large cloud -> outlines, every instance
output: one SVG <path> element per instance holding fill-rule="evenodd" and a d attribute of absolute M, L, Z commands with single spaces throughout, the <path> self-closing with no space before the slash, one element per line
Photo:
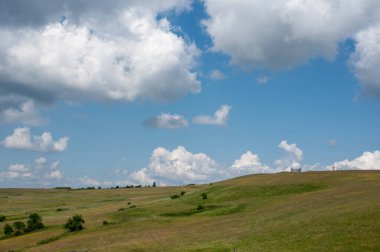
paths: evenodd
<path fill-rule="evenodd" d="M 367 25 L 377 20 L 380 7 L 380 2 L 375 0 L 370 1 L 354 0 L 323 0 L 319 1 L 309 0 L 272 0 L 268 1 L 254 0 L 249 1 L 243 0 L 232 1 L 210 0 L 205 0 L 206 9 L 210 18 L 204 22 L 206 28 L 213 40 L 213 50 L 223 52 L 230 55 L 233 63 L 246 68 L 258 67 L 281 68 L 288 68 L 305 62 L 314 57 L 322 57 L 330 60 L 335 58 L 338 43 L 350 37 Z"/>
<path fill-rule="evenodd" d="M 340 44 L 350 39 L 355 42 L 355 49 L 351 60 L 354 72 L 363 88 L 365 94 L 380 98 L 380 76 L 376 66 L 379 64 L 380 52 L 379 42 L 380 38 L 380 1 L 374 0 L 288 0 L 271 0 L 267 1 L 255 0 L 248 1 L 244 0 L 229 1 L 225 0 L 204 0 L 209 18 L 203 22 L 206 29 L 213 41 L 212 50 L 224 53 L 231 57 L 231 63 L 246 69 L 260 68 L 281 69 L 294 67 L 304 63 L 314 58 L 323 58 L 330 61 L 335 59 Z"/>
<path fill-rule="evenodd" d="M 42 101 L 53 101 L 57 99 L 72 101 L 99 100 L 114 100 L 133 101 L 137 99 L 165 101 L 173 101 L 189 92 L 196 93 L 200 91 L 200 84 L 193 69 L 198 52 L 196 46 L 173 33 L 167 19 L 155 19 L 159 13 L 170 10 L 188 8 L 190 1 L 106 1 L 68 1 L 32 1 L 1 1 L 0 38 L 0 95 L 18 95 Z"/>
<path fill-rule="evenodd" d="M 200 183 L 209 182 L 224 177 L 223 170 L 218 168 L 219 167 L 215 161 L 205 154 L 201 153 L 194 154 L 188 151 L 182 146 L 179 146 L 172 151 L 159 147 L 153 151 L 150 162 L 148 166 L 131 174 L 130 177 L 133 181 L 144 184 L 150 184 L 156 181 L 163 185 L 183 184 L 192 183 Z"/>
<path fill-rule="evenodd" d="M 50 132 L 45 132 L 40 136 L 31 136 L 30 128 L 15 128 L 12 135 L 6 137 L 1 143 L 5 148 L 19 149 L 30 150 L 44 152 L 61 152 L 65 150 L 68 146 L 69 138 L 67 137 L 63 137 L 56 141 L 54 141 Z"/>

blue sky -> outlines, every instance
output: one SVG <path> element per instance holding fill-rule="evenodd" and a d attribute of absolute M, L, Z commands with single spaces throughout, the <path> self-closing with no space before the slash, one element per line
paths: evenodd
<path fill-rule="evenodd" d="M 0 13 L 0 33 L 3 40 L 0 44 L 0 187 L 108 186 L 131 184 L 150 184 L 155 181 L 162 185 L 208 182 L 246 174 L 288 171 L 292 168 L 301 168 L 305 171 L 340 169 L 380 169 L 379 124 L 380 76 L 376 68 L 380 60 L 380 14 L 377 1 L 287 1 L 212 1 L 111 1 L 107 4 L 100 1 L 64 1 L 58 3 L 35 0 L 27 3 L 23 1 L 1 1 L 3 9 Z"/>

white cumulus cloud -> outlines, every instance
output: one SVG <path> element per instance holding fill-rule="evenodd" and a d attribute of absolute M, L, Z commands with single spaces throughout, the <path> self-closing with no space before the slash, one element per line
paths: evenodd
<path fill-rule="evenodd" d="M 32 177 L 33 175 L 29 167 L 23 164 L 11 164 L 5 172 L 0 172 L 0 179 L 8 179 L 12 180 L 19 179 L 28 179 Z"/>
<path fill-rule="evenodd" d="M 4 147 L 8 148 L 30 150 L 44 152 L 61 152 L 65 150 L 68 146 L 69 138 L 67 137 L 63 137 L 56 141 L 54 141 L 50 132 L 45 132 L 40 136 L 32 136 L 29 128 L 15 128 L 12 135 L 6 137 L 1 143 Z"/>
<path fill-rule="evenodd" d="M 202 115 L 194 117 L 193 119 L 193 123 L 197 124 L 214 125 L 220 125 L 218 126 L 226 125 L 227 123 L 228 117 L 231 107 L 232 106 L 226 105 L 222 105 L 214 114 L 213 116 Z"/>
<path fill-rule="evenodd" d="M 35 99 L 60 99 L 68 101 L 107 100 L 133 101 L 137 99 L 163 101 L 172 101 L 188 93 L 198 93 L 201 88 L 196 73 L 192 70 L 196 63 L 199 52 L 195 45 L 172 32 L 170 22 L 165 18 L 157 20 L 157 15 L 163 11 L 186 8 L 188 1 L 167 1 L 161 4 L 153 1 L 118 1 L 114 7 L 94 10 L 89 7 L 92 3 L 83 2 L 81 6 L 83 13 L 66 14 L 64 22 L 54 21 L 47 21 L 38 26 L 34 26 L 27 23 L 16 26 L 0 25 L 0 52 L 1 58 L 0 79 L 2 79 L 0 90 L 6 93 L 18 94 Z M 76 12 L 78 7 L 68 1 L 66 5 L 69 13 Z M 7 3 L 5 7 L 9 7 L 13 3 Z M 14 114 L 15 110 L 7 113 Z M 40 13 L 45 16 L 49 13 Z M 60 4 L 56 3 L 58 9 Z"/>
<path fill-rule="evenodd" d="M 187 120 L 182 116 L 177 114 L 173 114 L 163 113 L 161 115 L 151 118 L 148 119 L 144 121 L 144 125 L 153 128 L 160 128 L 175 129 L 189 126 Z"/>
<path fill-rule="evenodd" d="M 375 0 L 370 1 L 352 0 L 323 0 L 319 1 L 309 0 L 302 1 L 296 0 L 271 0 L 267 1 L 255 0 L 248 1 L 244 0 L 229 1 L 211 0 L 205 0 L 206 11 L 209 15 L 209 19 L 205 20 L 204 24 L 213 41 L 213 50 L 223 52 L 231 56 L 231 62 L 245 68 L 267 67 L 272 68 L 288 68 L 305 62 L 314 57 L 322 57 L 330 60 L 335 58 L 338 44 L 378 19 L 380 6 L 379 2 Z"/>
<path fill-rule="evenodd" d="M 338 162 L 336 162 L 332 165 L 328 166 L 327 169 L 332 170 L 334 166 L 335 170 L 380 170 L 380 151 L 377 150 L 373 152 L 365 152 L 360 156 L 352 160 L 350 160 L 346 159 Z"/>
<path fill-rule="evenodd" d="M 267 173 L 272 171 L 270 167 L 266 165 L 262 164 L 257 154 L 254 154 L 250 151 L 248 151 L 242 155 L 239 159 L 235 160 L 234 164 L 231 167 L 233 171 L 240 175 L 246 174 L 263 173 Z"/>
<path fill-rule="evenodd" d="M 215 161 L 205 154 L 201 153 L 197 153 L 195 154 L 188 151 L 182 146 L 178 146 L 177 148 L 171 151 L 161 147 L 156 148 L 153 152 L 149 164 L 144 168 L 132 173 L 129 177 L 134 181 L 144 184 L 151 184 L 154 180 L 162 185 L 184 184 L 193 183 L 203 183 L 215 180 L 223 176 L 223 170 L 221 170 Z"/>

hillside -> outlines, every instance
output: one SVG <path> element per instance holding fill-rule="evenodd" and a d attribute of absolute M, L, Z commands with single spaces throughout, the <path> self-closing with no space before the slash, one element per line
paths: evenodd
<path fill-rule="evenodd" d="M 89 190 L 39 189 L 0 189 L 0 214 L 7 215 L 7 221 L 0 223 L 0 237 L 4 225 L 19 220 L 25 221 L 31 211 L 41 214 L 46 228 L 24 235 L 0 240 L 0 251 L 158 251 L 377 251 L 380 247 L 380 172 L 370 171 L 340 171 L 334 172 L 284 173 L 265 175 L 250 175 L 207 185 L 171 187 Z M 63 227 L 64 222 L 75 213 L 83 215 L 85 221 L 85 229 L 79 232 L 69 233 Z M 177 199 L 170 199 L 170 195 L 181 193 L 185 191 L 185 195 Z M 202 193 L 207 193 L 207 199 L 202 199 Z M 108 225 L 103 225 L 103 221 L 107 221 Z"/>

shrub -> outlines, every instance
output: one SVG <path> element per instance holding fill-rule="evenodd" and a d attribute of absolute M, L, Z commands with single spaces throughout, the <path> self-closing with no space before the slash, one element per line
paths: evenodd
<path fill-rule="evenodd" d="M 208 198 L 207 193 L 202 193 L 201 197 L 202 195 L 202 199 L 207 199 Z"/>
<path fill-rule="evenodd" d="M 126 203 L 129 205 L 131 205 L 131 202 Z"/>
<path fill-rule="evenodd" d="M 185 191 L 181 191 L 181 196 L 183 196 L 187 193 Z"/>
<path fill-rule="evenodd" d="M 0 222 L 2 222 L 6 220 L 6 216 L 4 215 L 0 215 Z"/>
<path fill-rule="evenodd" d="M 199 211 L 204 209 L 204 206 L 200 205 L 198 205 L 197 210 L 199 210 Z"/>
<path fill-rule="evenodd" d="M 156 187 L 156 182 L 154 181 L 152 185 L 152 187 Z"/>
<path fill-rule="evenodd" d="M 108 225 L 109 224 L 108 221 L 103 221 L 102 224 L 104 225 Z"/>
<path fill-rule="evenodd" d="M 179 195 L 175 194 L 173 195 L 171 195 L 170 198 L 172 199 L 176 199 L 180 197 Z"/>
<path fill-rule="evenodd" d="M 44 228 L 44 224 L 42 222 L 42 218 L 39 214 L 35 213 L 33 213 L 29 215 L 29 220 L 27 222 L 27 229 L 29 232 L 35 230 Z"/>
<path fill-rule="evenodd" d="M 83 229 L 83 223 L 85 223 L 85 222 L 81 215 L 77 214 L 75 214 L 75 215 L 68 219 L 64 227 L 68 229 L 72 232 L 75 231 L 79 231 Z"/>
<path fill-rule="evenodd" d="M 11 235 L 14 231 L 11 225 L 10 224 L 6 224 L 3 229 L 4 230 L 4 234 L 7 235 Z"/>
<path fill-rule="evenodd" d="M 26 227 L 25 223 L 24 223 L 20 221 L 17 221 L 13 223 L 14 232 L 16 236 L 21 235 L 19 234 L 25 233 L 26 229 Z"/>
<path fill-rule="evenodd" d="M 126 210 L 126 208 L 120 208 L 116 211 L 122 211 Z"/>

